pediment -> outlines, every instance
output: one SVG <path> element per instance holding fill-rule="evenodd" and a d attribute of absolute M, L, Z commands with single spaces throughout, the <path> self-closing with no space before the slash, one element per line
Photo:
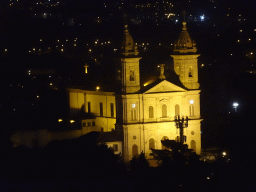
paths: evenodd
<path fill-rule="evenodd" d="M 182 92 L 186 91 L 186 90 L 166 80 L 163 81 L 151 88 L 145 92 L 143 93 L 155 93 L 170 92 Z"/>

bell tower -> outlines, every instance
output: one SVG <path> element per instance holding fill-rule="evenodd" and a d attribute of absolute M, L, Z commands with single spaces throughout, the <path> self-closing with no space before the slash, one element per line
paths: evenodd
<path fill-rule="evenodd" d="M 178 39 L 175 43 L 174 54 L 170 56 L 173 57 L 174 61 L 174 70 L 177 75 L 179 75 L 179 78 L 183 85 L 188 89 L 199 89 L 200 85 L 198 82 L 198 59 L 197 59 L 200 55 L 201 54 L 196 54 L 197 50 L 196 48 L 196 44 L 191 39 L 186 26 L 186 22 L 183 22 L 182 32 L 181 33 Z"/>
<path fill-rule="evenodd" d="M 125 25 L 124 34 L 124 39 L 122 45 L 122 56 L 121 60 L 122 68 L 122 92 L 125 93 L 135 93 L 139 91 L 140 89 L 140 76 L 139 65 L 139 61 L 142 57 L 138 57 L 138 53 L 137 46 L 134 42 L 130 34 L 128 29 L 128 25 Z"/>

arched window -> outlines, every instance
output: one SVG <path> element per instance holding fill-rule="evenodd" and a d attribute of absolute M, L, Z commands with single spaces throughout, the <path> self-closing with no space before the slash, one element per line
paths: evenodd
<path fill-rule="evenodd" d="M 132 157 L 139 155 L 138 154 L 138 147 L 135 143 L 132 147 Z"/>
<path fill-rule="evenodd" d="M 133 108 L 131 111 L 131 120 L 134 121 L 137 119 L 136 112 L 135 108 L 134 110 Z"/>
<path fill-rule="evenodd" d="M 192 148 L 195 153 L 196 151 L 196 144 L 195 140 L 191 140 L 190 144 L 191 148 L 191 150 Z"/>
<path fill-rule="evenodd" d="M 175 116 L 181 115 L 180 114 L 180 107 L 177 103 L 175 106 Z"/>
<path fill-rule="evenodd" d="M 161 140 L 168 140 L 170 139 L 166 136 L 164 136 L 164 138 L 163 136 Z M 169 148 L 165 147 L 162 143 L 162 150 L 168 149 Z"/>
<path fill-rule="evenodd" d="M 162 107 L 162 117 L 167 117 L 167 108 L 166 104 L 163 104 Z"/>
<path fill-rule="evenodd" d="M 189 106 L 190 116 L 194 116 L 194 105 L 191 105 Z"/>
<path fill-rule="evenodd" d="M 155 149 L 155 142 L 153 138 L 152 138 L 150 139 L 149 140 L 149 149 L 152 149 L 150 148 Z"/>
<path fill-rule="evenodd" d="M 189 75 L 189 77 L 193 77 L 192 68 L 193 67 L 189 67 L 188 77 Z"/>
<path fill-rule="evenodd" d="M 151 105 L 149 108 L 149 118 L 154 118 L 154 109 Z"/>

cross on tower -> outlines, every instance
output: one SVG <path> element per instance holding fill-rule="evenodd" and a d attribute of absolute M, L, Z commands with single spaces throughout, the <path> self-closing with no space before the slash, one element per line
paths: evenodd
<path fill-rule="evenodd" d="M 124 22 L 126 26 L 127 24 L 127 14 L 125 12 L 123 16 L 124 16 Z"/>
<path fill-rule="evenodd" d="M 90 66 L 86 63 L 84 66 L 85 68 L 85 72 L 87 75 L 88 71 L 87 68 Z"/>
<path fill-rule="evenodd" d="M 187 13 L 184 9 L 182 12 L 184 23 L 186 21 L 185 17 Z"/>

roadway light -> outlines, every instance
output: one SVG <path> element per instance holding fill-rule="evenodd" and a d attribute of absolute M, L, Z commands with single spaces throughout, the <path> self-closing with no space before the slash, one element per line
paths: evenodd
<path fill-rule="evenodd" d="M 236 102 L 233 103 L 233 107 L 235 110 L 236 113 L 237 111 L 237 107 L 240 105 Z"/>

